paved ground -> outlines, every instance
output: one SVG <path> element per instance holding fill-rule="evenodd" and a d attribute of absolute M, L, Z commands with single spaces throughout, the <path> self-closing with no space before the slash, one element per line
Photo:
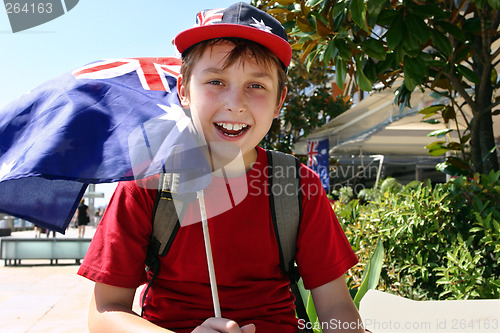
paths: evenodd
<path fill-rule="evenodd" d="M 0 262 L 0 333 L 27 332 L 33 333 L 44 332 L 50 333 L 57 332 L 69 332 L 73 333 L 88 332 L 87 325 L 88 308 L 93 286 L 92 282 L 76 274 L 78 267 L 73 260 L 60 260 L 58 265 L 50 265 L 49 260 L 24 260 L 20 266 L 4 266 L 4 261 Z M 77 237 L 77 229 L 70 228 L 65 235 L 57 234 L 56 238 L 63 237 Z M 34 237 L 34 233 L 30 231 L 14 232 L 11 236 L 22 237 Z M 85 236 L 91 238 L 95 230 L 88 225 Z"/>

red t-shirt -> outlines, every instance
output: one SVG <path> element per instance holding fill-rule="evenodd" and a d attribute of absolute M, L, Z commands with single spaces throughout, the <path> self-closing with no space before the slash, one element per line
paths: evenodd
<path fill-rule="evenodd" d="M 296 332 L 298 326 L 293 304 L 294 298 L 288 287 L 289 279 L 281 273 L 277 244 L 270 216 L 267 177 L 267 159 L 264 149 L 258 148 L 258 159 L 246 176 L 228 186 L 223 178 L 216 177 L 205 191 L 208 220 L 214 265 L 222 316 L 236 321 L 241 325 L 254 322 L 259 333 L 272 332 Z M 152 229 L 151 218 L 156 192 L 155 177 L 141 181 L 122 182 L 118 186 L 98 228 L 78 273 L 94 281 L 126 288 L 136 288 L 147 281 L 144 263 Z M 195 223 L 180 228 L 169 252 L 161 261 L 160 271 L 147 295 L 144 312 L 145 318 L 163 327 L 180 332 L 189 332 L 214 313 L 201 223 Z M 318 287 L 339 277 L 358 262 L 335 216 L 317 174 L 301 164 L 302 215 L 297 242 L 296 261 L 307 289 Z M 198 220 L 200 206 L 194 201 L 187 211 L 185 219 Z M 222 202 L 229 202 L 235 206 L 231 209 L 220 209 Z M 223 198 L 229 187 L 234 199 Z M 238 198 L 238 193 L 246 193 L 245 197 Z"/>

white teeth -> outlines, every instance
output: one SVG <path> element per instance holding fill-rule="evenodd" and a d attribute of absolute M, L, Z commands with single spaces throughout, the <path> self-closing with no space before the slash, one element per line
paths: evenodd
<path fill-rule="evenodd" d="M 239 131 L 247 127 L 249 125 L 243 124 L 235 124 L 219 122 L 217 125 L 224 128 L 225 129 L 230 130 Z"/>

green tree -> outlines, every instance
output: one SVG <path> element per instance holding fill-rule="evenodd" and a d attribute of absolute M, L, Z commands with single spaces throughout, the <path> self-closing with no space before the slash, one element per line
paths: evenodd
<path fill-rule="evenodd" d="M 375 83 L 381 83 L 388 88 L 401 78 L 403 82 L 396 91 L 395 102 L 402 108 L 409 106 L 411 93 L 416 89 L 427 89 L 450 99 L 447 104 L 423 111 L 427 115 L 439 113 L 445 122 L 452 121 L 469 106 L 473 116 L 465 133 L 461 133 L 459 142 L 440 142 L 429 148 L 434 155 L 452 151 L 458 154 L 447 159 L 448 165 L 463 168 L 471 165 L 468 171 L 486 173 L 499 168 L 493 129 L 493 116 L 500 112 L 494 110 L 500 103 L 500 99 L 495 93 L 500 86 L 495 66 L 499 62 L 500 48 L 494 42 L 499 39 L 500 0 L 294 0 L 252 0 L 253 4 L 273 15 L 285 25 L 291 37 L 292 48 L 300 53 L 299 59 L 308 69 L 316 67 L 334 70 L 336 83 L 341 87 L 351 78 L 356 87 L 364 91 L 372 91 Z M 465 102 L 460 104 L 458 96 Z"/>

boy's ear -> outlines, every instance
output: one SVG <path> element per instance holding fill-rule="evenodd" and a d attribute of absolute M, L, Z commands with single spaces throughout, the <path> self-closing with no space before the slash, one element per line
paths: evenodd
<path fill-rule="evenodd" d="M 180 102 L 182 107 L 185 108 L 189 107 L 189 100 L 187 95 L 186 88 L 183 84 L 182 81 L 182 75 L 179 75 L 177 79 L 177 88 L 179 99 Z"/>
<path fill-rule="evenodd" d="M 282 92 L 280 97 L 279 102 L 274 113 L 274 118 L 276 118 L 279 116 L 280 112 L 281 109 L 283 105 L 287 95 L 287 87 L 285 86 Z"/>

